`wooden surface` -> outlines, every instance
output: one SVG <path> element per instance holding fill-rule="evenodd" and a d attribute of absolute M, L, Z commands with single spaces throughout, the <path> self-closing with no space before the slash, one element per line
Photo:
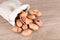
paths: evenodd
<path fill-rule="evenodd" d="M 0 40 L 60 40 L 60 0 L 20 0 L 24 3 L 29 3 L 33 9 L 34 8 L 39 9 L 42 13 L 43 14 L 41 18 L 40 16 L 40 18 L 42 21 L 44 25 L 43 24 L 43 28 L 42 26 L 38 31 L 35 31 L 32 33 L 33 34 L 27 37 L 25 37 L 18 33 L 15 33 L 10 29 L 14 26 L 11 25 L 4 19 L 0 16 Z M 0 1 L 1 3 L 1 0 Z"/>

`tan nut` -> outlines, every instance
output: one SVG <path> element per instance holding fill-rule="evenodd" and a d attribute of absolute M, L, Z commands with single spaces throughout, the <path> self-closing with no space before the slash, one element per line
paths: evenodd
<path fill-rule="evenodd" d="M 34 13 L 37 13 L 34 15 L 38 16 L 41 16 L 42 15 L 40 11 L 35 9 L 34 11 L 33 9 Z"/>
<path fill-rule="evenodd" d="M 32 20 L 25 17 L 22 17 L 23 21 L 27 24 L 32 23 Z"/>
<path fill-rule="evenodd" d="M 28 29 L 28 27 L 25 23 L 22 27 L 23 31 L 24 30 Z"/>
<path fill-rule="evenodd" d="M 34 15 L 32 14 L 37 14 L 35 13 L 34 12 L 33 10 L 29 10 L 29 14 Z"/>
<path fill-rule="evenodd" d="M 18 27 L 14 27 L 11 29 L 15 32 L 21 32 L 22 30 L 22 29 Z"/>
<path fill-rule="evenodd" d="M 32 31 L 33 30 L 27 29 L 23 31 L 22 32 L 23 37 L 24 36 L 28 36 L 31 35 Z"/>
<path fill-rule="evenodd" d="M 35 19 L 36 18 L 35 15 L 28 15 L 27 17 L 30 19 Z"/>
<path fill-rule="evenodd" d="M 36 9 L 32 10 L 37 13 L 38 12 L 40 11 Z"/>
<path fill-rule="evenodd" d="M 36 24 L 30 23 L 29 26 L 32 30 L 38 30 L 39 28 Z"/>
<path fill-rule="evenodd" d="M 32 20 L 27 18 L 26 19 L 25 23 L 27 24 L 32 23 Z"/>
<path fill-rule="evenodd" d="M 42 15 L 41 12 L 39 12 L 34 15 L 38 16 L 41 16 Z"/>
<path fill-rule="evenodd" d="M 23 11 L 20 15 L 20 17 L 26 17 L 28 13 L 27 13 Z"/>
<path fill-rule="evenodd" d="M 22 26 L 22 24 L 20 20 L 18 19 L 16 22 L 17 26 L 20 27 Z"/>
<path fill-rule="evenodd" d="M 34 20 L 35 22 L 38 26 L 42 26 L 43 25 L 42 21 L 38 20 Z"/>

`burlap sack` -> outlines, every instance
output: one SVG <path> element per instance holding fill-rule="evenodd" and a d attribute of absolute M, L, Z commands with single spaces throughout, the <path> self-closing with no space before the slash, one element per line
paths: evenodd
<path fill-rule="evenodd" d="M 11 24 L 14 26 L 15 26 L 15 19 L 18 13 L 22 12 L 21 11 L 26 9 L 26 11 L 28 11 L 30 7 L 28 4 L 23 4 L 18 0 L 7 0 L 9 1 L 4 1 L 4 2 L 0 4 L 0 15 L 5 19 Z"/>

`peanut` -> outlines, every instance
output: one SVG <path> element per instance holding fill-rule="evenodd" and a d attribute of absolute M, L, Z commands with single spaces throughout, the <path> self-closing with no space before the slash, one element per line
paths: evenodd
<path fill-rule="evenodd" d="M 27 36 L 31 35 L 32 31 L 33 30 L 27 29 L 23 31 L 22 30 L 22 35 Z"/>
<path fill-rule="evenodd" d="M 23 30 L 28 29 L 28 27 L 25 23 L 22 27 Z"/>
<path fill-rule="evenodd" d="M 29 23 L 29 27 L 33 30 L 38 30 L 40 28 L 35 24 L 31 23 L 30 25 Z"/>
<path fill-rule="evenodd" d="M 29 14 L 34 15 L 32 14 L 37 14 L 35 13 L 34 12 L 33 10 L 29 10 Z"/>
<path fill-rule="evenodd" d="M 18 27 L 14 27 L 11 29 L 15 32 L 21 32 L 22 30 L 22 29 Z"/>
<path fill-rule="evenodd" d="M 42 21 L 38 20 L 35 20 L 35 23 L 39 26 L 41 27 L 43 25 Z"/>
<path fill-rule="evenodd" d="M 26 17 L 27 15 L 27 13 L 23 11 L 20 15 L 20 17 Z"/>
<path fill-rule="evenodd" d="M 31 19 L 35 19 L 36 18 L 35 15 L 28 15 L 28 18 Z"/>
<path fill-rule="evenodd" d="M 17 26 L 20 27 L 22 26 L 22 24 L 20 20 L 18 19 L 16 22 Z"/>

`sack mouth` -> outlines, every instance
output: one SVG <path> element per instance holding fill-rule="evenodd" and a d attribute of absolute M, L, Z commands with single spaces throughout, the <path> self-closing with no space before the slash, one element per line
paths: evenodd
<path fill-rule="evenodd" d="M 27 4 L 23 5 L 22 5 L 14 10 L 10 15 L 9 17 L 10 23 L 11 24 L 14 26 L 15 26 L 15 20 L 18 14 L 22 12 L 20 11 L 28 11 L 30 8 L 31 7 Z"/>

